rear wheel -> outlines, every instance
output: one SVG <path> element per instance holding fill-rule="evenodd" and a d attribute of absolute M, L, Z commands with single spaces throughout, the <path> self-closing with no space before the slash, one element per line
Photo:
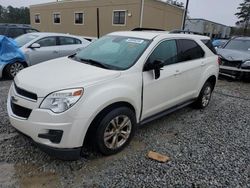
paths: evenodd
<path fill-rule="evenodd" d="M 101 120 L 97 129 L 96 134 L 96 144 L 98 149 L 101 153 L 105 155 L 109 155 L 114 154 L 120 151 L 129 144 L 130 141 L 134 133 L 136 122 L 135 116 L 133 111 L 126 107 L 120 107 L 111 111 L 104 116 Z"/>
<path fill-rule="evenodd" d="M 25 68 L 24 64 L 23 64 L 19 62 L 16 62 L 12 63 L 8 65 L 7 66 L 5 70 L 5 73 L 8 78 L 12 79 L 16 76 L 18 72 Z"/>
<path fill-rule="evenodd" d="M 206 82 L 203 87 L 201 91 L 197 100 L 195 101 L 194 106 L 197 108 L 202 109 L 206 108 L 209 104 L 210 102 L 213 89 L 212 84 L 210 82 Z"/>

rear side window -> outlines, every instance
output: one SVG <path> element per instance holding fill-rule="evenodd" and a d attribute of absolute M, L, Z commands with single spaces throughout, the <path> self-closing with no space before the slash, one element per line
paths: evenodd
<path fill-rule="evenodd" d="M 197 59 L 204 57 L 205 54 L 201 47 L 194 41 L 189 39 L 179 39 L 178 42 L 178 49 L 179 51 L 178 56 L 179 62 L 182 62 Z"/>
<path fill-rule="evenodd" d="M 77 39 L 70 37 L 59 37 L 60 46 L 61 45 L 68 45 L 81 44 L 81 41 Z"/>
<path fill-rule="evenodd" d="M 22 28 L 9 28 L 7 32 L 7 35 L 10 37 L 14 38 L 21 35 L 25 33 L 24 29 Z"/>
<path fill-rule="evenodd" d="M 164 41 L 158 45 L 150 56 L 148 60 L 148 63 L 153 63 L 157 60 L 159 60 L 164 61 L 165 65 L 173 64 L 177 62 L 177 48 L 176 41 L 174 40 L 166 40 L 168 41 Z"/>
<path fill-rule="evenodd" d="M 201 40 L 214 54 L 218 54 L 217 53 L 211 41 L 212 40 Z"/>

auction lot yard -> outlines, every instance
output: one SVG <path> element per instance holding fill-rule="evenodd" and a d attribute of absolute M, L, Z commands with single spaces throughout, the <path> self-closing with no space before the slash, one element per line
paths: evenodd
<path fill-rule="evenodd" d="M 77 161 L 69 162 L 57 160 L 50 157 L 41 151 L 30 141 L 25 137 L 21 135 L 10 125 L 7 114 L 6 107 L 7 94 L 11 81 L 2 80 L 0 83 L 0 187 L 250 187 L 250 83 L 238 82 L 231 82 L 224 80 L 219 80 L 210 104 L 206 110 L 197 110 L 187 107 L 138 129 L 130 145 L 124 150 L 118 154 L 111 156 L 105 157 L 93 152 L 87 152 L 86 156 Z M 151 160 L 146 157 L 147 153 L 152 150 L 171 157 L 171 161 L 164 163 L 160 163 Z"/>

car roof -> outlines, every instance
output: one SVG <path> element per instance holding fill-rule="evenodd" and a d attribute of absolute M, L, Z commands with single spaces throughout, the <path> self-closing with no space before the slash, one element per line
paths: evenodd
<path fill-rule="evenodd" d="M 170 33 L 167 31 L 118 31 L 120 32 L 115 32 L 108 34 L 110 35 L 114 35 L 123 36 L 139 38 L 151 40 L 159 36 L 165 36 L 167 38 L 189 38 L 203 40 L 209 40 L 210 38 L 206 36 L 201 35 L 189 34 L 178 34 Z"/>

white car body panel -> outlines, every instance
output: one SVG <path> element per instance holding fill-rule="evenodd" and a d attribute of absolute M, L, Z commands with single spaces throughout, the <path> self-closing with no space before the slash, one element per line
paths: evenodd
<path fill-rule="evenodd" d="M 203 36 L 176 34 L 168 34 L 165 32 L 116 32 L 109 35 L 116 35 L 141 38 L 151 40 L 152 42 L 137 61 L 135 65 L 125 71 L 109 70 L 77 62 L 66 57 L 56 59 L 22 70 L 15 78 L 15 84 L 19 87 L 38 94 L 38 100 L 34 102 L 26 100 L 17 94 L 13 85 L 10 89 L 8 100 L 8 112 L 11 123 L 15 128 L 28 135 L 36 142 L 52 147 L 59 148 L 72 148 L 81 147 L 89 127 L 96 116 L 106 107 L 117 102 L 125 102 L 133 106 L 138 123 L 151 116 L 185 101 L 197 98 L 203 85 L 210 76 L 218 77 L 219 67 L 217 60 L 217 56 L 212 53 L 199 39 L 209 39 Z M 155 80 L 153 71 L 143 72 L 143 68 L 146 61 L 150 54 L 160 41 L 170 39 L 178 39 L 180 38 L 189 38 L 195 40 L 202 47 L 206 54 L 204 58 L 176 64 L 165 66 L 161 72 L 161 77 L 157 80 Z M 56 91 L 71 88 L 84 88 L 84 93 L 80 100 L 72 107 L 63 113 L 56 114 L 49 110 L 41 109 L 39 107 L 44 98 L 49 94 Z M 10 101 L 13 96 L 17 99 L 19 105 L 32 109 L 30 117 L 24 120 L 14 115 L 11 109 Z M 60 143 L 56 144 L 51 142 L 46 139 L 38 138 L 37 134 L 45 132 L 48 129 L 59 129 L 65 132 Z"/>

